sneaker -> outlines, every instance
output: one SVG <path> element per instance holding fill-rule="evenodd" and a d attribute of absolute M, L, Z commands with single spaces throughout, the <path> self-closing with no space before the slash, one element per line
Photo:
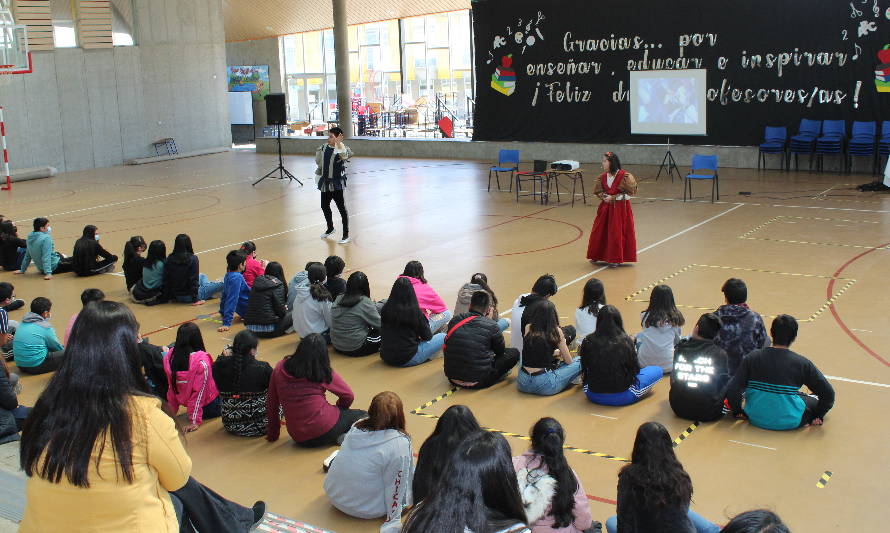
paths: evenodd
<path fill-rule="evenodd" d="M 256 528 L 261 524 L 263 520 L 265 515 L 266 505 L 264 501 L 258 501 L 252 506 L 254 522 L 248 531 L 252 531 Z"/>
<path fill-rule="evenodd" d="M 330 235 L 334 233 L 334 229 L 332 229 L 325 231 L 320 237 L 322 240 L 327 239 Z"/>
<path fill-rule="evenodd" d="M 340 450 L 336 450 L 330 454 L 323 462 L 323 470 L 326 474 L 327 473 L 329 469 L 331 464 L 336 456 L 338 455 L 339 451 Z"/>
<path fill-rule="evenodd" d="M 351 242 L 351 237 L 345 236 L 340 240 L 337 242 L 340 244 L 347 244 Z"/>

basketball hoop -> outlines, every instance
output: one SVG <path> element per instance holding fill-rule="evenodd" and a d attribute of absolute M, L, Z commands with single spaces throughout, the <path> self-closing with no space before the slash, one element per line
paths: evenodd
<path fill-rule="evenodd" d="M 29 73 L 33 71 L 32 58 L 29 49 L 27 26 L 16 24 L 11 12 L 9 0 L 0 0 L 0 87 L 10 85 L 13 75 Z M 0 102 L 0 151 L 2 151 L 2 159 L 0 163 L 2 170 L 0 178 L 3 184 L 0 190 L 11 190 L 11 177 L 9 159 L 7 150 L 5 122 L 3 116 L 3 102 Z"/>

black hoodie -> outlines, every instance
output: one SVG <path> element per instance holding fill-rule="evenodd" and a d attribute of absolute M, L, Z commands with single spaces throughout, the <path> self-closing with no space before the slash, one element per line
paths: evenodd
<path fill-rule="evenodd" d="M 247 307 L 244 317 L 245 324 L 263 325 L 278 324 L 287 312 L 286 303 L 286 287 L 283 282 L 274 276 L 263 275 L 256 278 L 248 300 Z"/>
<path fill-rule="evenodd" d="M 163 288 L 164 288 L 164 300 L 175 300 L 177 296 L 189 296 L 192 303 L 198 301 L 199 273 L 199 260 L 195 254 L 171 254 L 167 259 L 164 266 Z"/>

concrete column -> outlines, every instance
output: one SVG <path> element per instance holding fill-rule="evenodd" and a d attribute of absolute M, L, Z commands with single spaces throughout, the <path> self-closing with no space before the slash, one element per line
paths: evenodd
<path fill-rule="evenodd" d="M 349 51 L 346 9 L 346 0 L 332 0 L 333 6 L 333 12 L 336 80 L 339 123 L 344 132 L 345 137 L 351 137 L 353 131 L 351 115 Z"/>

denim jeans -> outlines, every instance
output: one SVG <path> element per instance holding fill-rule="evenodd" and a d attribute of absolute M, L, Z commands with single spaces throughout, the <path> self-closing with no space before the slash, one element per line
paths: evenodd
<path fill-rule="evenodd" d="M 435 353 L 442 349 L 445 337 L 445 333 L 438 333 L 432 337 L 432 339 L 428 341 L 424 341 L 419 344 L 418 349 L 414 356 L 402 366 L 409 367 L 419 365 L 431 359 Z"/>
<path fill-rule="evenodd" d="M 517 377 L 517 386 L 519 391 L 526 393 L 547 396 L 558 394 L 567 388 L 573 379 L 577 378 L 581 371 L 581 362 L 579 357 L 576 357 L 571 364 L 562 364 L 557 368 L 553 370 L 547 370 L 541 374 L 532 376 L 526 372 L 520 367 Z"/>
<path fill-rule="evenodd" d="M 429 316 L 429 322 L 430 330 L 435 334 L 440 330 L 446 327 L 453 315 L 449 310 L 443 311 L 445 312 Z"/>
<path fill-rule="evenodd" d="M 198 300 L 209 300 L 222 293 L 224 282 L 213 282 L 203 273 L 199 275 Z"/>
<path fill-rule="evenodd" d="M 688 512 L 688 517 L 697 533 L 719 533 L 720 527 L 710 522 L 690 509 Z M 606 522 L 606 529 L 608 533 L 617 533 L 617 516 L 613 515 Z"/>
<path fill-rule="evenodd" d="M 508 329 L 510 325 L 510 321 L 508 319 L 502 318 L 497 320 L 498 328 L 499 326 L 499 331 L 502 333 Z"/>
<path fill-rule="evenodd" d="M 633 404 L 648 393 L 652 386 L 662 378 L 663 372 L 660 367 L 652 365 L 642 368 L 635 381 L 628 390 L 617 393 L 597 393 L 589 391 L 585 384 L 585 394 L 591 402 L 603 405 L 616 406 L 623 406 Z"/>

